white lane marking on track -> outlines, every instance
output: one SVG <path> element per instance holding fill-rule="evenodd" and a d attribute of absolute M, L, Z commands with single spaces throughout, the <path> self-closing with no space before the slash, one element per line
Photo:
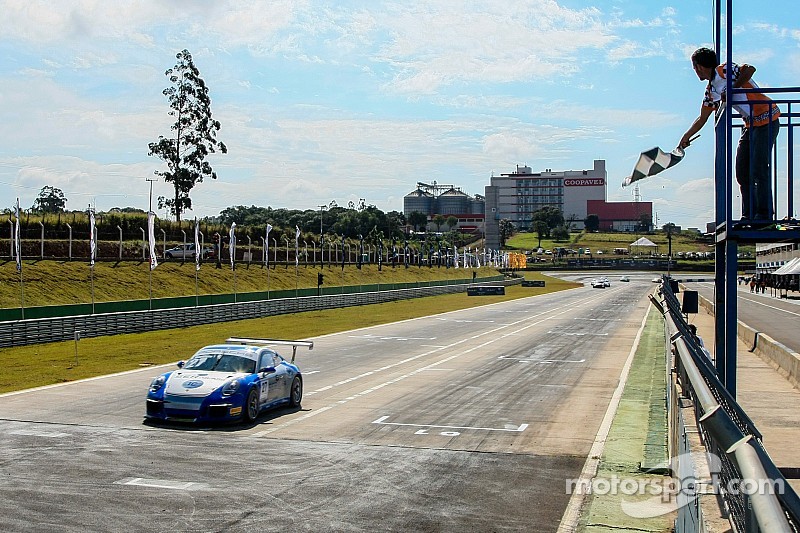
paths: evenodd
<path fill-rule="evenodd" d="M 436 320 L 445 321 L 459 323 L 493 323 L 496 321 L 492 320 L 478 320 L 460 319 L 438 318 Z"/>
<path fill-rule="evenodd" d="M 368 339 L 375 340 L 397 340 L 401 341 L 418 340 L 435 340 L 437 337 L 408 337 L 386 336 L 379 336 L 366 334 L 364 335 L 349 335 L 350 338 Z"/>
<path fill-rule="evenodd" d="M 197 489 L 205 487 L 205 484 L 196 483 L 171 480 L 165 480 L 141 478 L 127 478 L 114 483 L 116 484 L 134 486 L 180 490 Z"/>
<path fill-rule="evenodd" d="M 574 332 L 575 333 L 567 332 L 549 331 L 546 333 L 550 334 L 566 336 L 608 336 L 608 333 L 596 333 Z"/>
<path fill-rule="evenodd" d="M 43 437 L 48 438 L 61 438 L 69 436 L 69 434 L 61 432 L 48 432 L 33 430 L 19 429 L 8 432 L 12 435 L 25 436 Z"/>
<path fill-rule="evenodd" d="M 509 428 L 492 428 L 486 427 L 464 426 L 437 425 L 433 424 L 418 424 L 408 423 L 386 422 L 384 421 L 390 417 L 388 416 L 384 416 L 372 422 L 372 424 L 388 425 L 412 427 L 420 427 L 435 428 L 450 429 L 473 430 L 495 431 L 510 432 L 523 432 L 530 424 L 522 424 L 513 429 Z"/>
<path fill-rule="evenodd" d="M 544 363 L 548 364 L 557 363 L 584 363 L 587 359 L 573 360 L 563 360 L 541 359 L 519 358 L 510 357 L 506 356 L 499 356 L 498 359 L 509 360 L 513 360 L 525 363 Z"/>
<path fill-rule="evenodd" d="M 597 296 L 582 301 L 578 304 L 572 303 L 544 312 L 536 316 L 522 319 L 511 325 L 517 325 L 530 322 L 517 330 L 498 335 L 485 342 L 425 366 L 416 369 L 353 395 L 351 397 L 358 399 L 386 387 L 430 369 L 444 364 L 492 344 L 507 337 L 512 336 L 560 315 L 576 310 L 576 305 L 585 305 L 601 296 Z M 251 437 L 261 437 L 303 421 L 353 400 L 340 400 L 307 413 L 299 417 L 291 419 L 260 432 L 254 433 Z M 369 372 L 371 374 L 386 370 L 435 353 L 440 349 L 436 349 L 406 359 Z M 471 337 L 460 339 L 441 349 L 455 347 L 473 339 Z M 481 336 L 492 335 L 508 326 L 501 326 L 485 332 Z M 368 374 L 362 374 L 336 384 L 349 383 Z M 531 321 L 548 314 L 552 314 L 539 320 Z M 326 390 L 333 387 L 329 385 Z"/>

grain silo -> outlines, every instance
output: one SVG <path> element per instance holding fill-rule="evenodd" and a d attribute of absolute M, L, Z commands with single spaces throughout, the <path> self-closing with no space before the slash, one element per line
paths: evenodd
<path fill-rule="evenodd" d="M 456 188 L 452 188 L 438 196 L 437 201 L 436 210 L 437 214 L 446 215 L 456 215 L 470 213 L 470 198 L 467 194 Z"/>
<path fill-rule="evenodd" d="M 419 188 L 404 197 L 404 214 L 407 218 L 412 212 L 420 212 L 426 215 L 430 215 L 434 214 L 434 195 Z"/>

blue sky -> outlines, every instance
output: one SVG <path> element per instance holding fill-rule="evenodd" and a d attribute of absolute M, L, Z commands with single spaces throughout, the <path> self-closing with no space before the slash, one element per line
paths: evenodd
<path fill-rule="evenodd" d="M 169 132 L 168 104 L 161 91 L 169 84 L 163 72 L 175 64 L 175 54 L 187 47 L 211 92 L 213 116 L 223 124 L 218 136 L 230 153 L 209 158 L 220 178 L 199 184 L 191 194 L 195 208 L 185 217 L 212 216 L 235 204 L 309 209 L 334 200 L 341 206 L 361 198 L 383 210 L 402 210 L 402 199 L 420 181 L 454 184 L 469 194 L 482 193 L 492 174 L 507 173 L 524 164 L 535 170 L 591 170 L 594 159 L 606 159 L 610 201 L 632 200 L 634 188 L 620 186 L 642 151 L 656 145 L 670 151 L 698 113 L 704 87 L 692 70 L 689 58 L 695 48 L 713 43 L 712 1 L 602 0 L 385 1 L 247 0 L 216 1 L 182 0 L 0 0 L 0 181 L 0 208 L 12 207 L 17 196 L 28 209 L 44 185 L 59 187 L 68 198 L 67 209 L 137 207 L 147 210 L 152 171 L 164 168 L 159 159 L 147 156 L 148 143 Z M 796 0 L 772 0 L 768 4 L 734 0 L 734 61 L 756 65 L 756 81 L 763 86 L 800 86 L 800 18 Z M 713 218 L 712 131 L 709 123 L 681 163 L 658 176 L 640 182 L 641 199 L 654 202 L 658 222 L 702 227 Z M 171 194 L 169 184 L 155 182 L 154 197 Z"/>

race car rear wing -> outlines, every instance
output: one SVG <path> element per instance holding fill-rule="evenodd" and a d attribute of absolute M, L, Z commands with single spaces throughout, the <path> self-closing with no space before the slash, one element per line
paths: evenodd
<path fill-rule="evenodd" d="M 247 344 L 270 345 L 275 345 L 292 346 L 292 355 L 291 362 L 294 363 L 297 349 L 299 347 L 308 347 L 309 351 L 313 349 L 313 341 L 295 341 L 291 340 L 269 339 L 245 338 L 228 338 L 225 342 L 233 344 Z"/>

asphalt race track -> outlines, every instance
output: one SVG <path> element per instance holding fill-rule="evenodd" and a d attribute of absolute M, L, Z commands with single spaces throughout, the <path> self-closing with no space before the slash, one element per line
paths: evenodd
<path fill-rule="evenodd" d="M 800 331 L 793 326 L 800 316 L 800 303 L 797 299 L 797 294 L 793 293 L 791 299 L 783 299 L 772 296 L 770 290 L 763 294 L 749 292 L 749 287 L 745 285 L 737 285 L 737 318 L 757 331 L 764 332 L 793 351 L 797 351 L 800 346 Z M 709 301 L 714 301 L 714 282 L 692 282 L 686 283 L 688 289 L 695 290 Z M 713 280 L 713 274 L 704 277 Z M 713 344 L 713 339 L 708 339 L 708 344 Z M 683 296 L 678 294 L 679 299 Z"/>
<path fill-rule="evenodd" d="M 602 289 L 583 288 L 316 338 L 314 351 L 298 350 L 298 362 L 306 377 L 302 409 L 274 411 L 261 416 L 254 425 L 198 428 L 143 423 L 145 393 L 151 378 L 163 370 L 150 369 L 0 396 L 0 456 L 0 530 L 7 531 L 556 531 L 569 499 L 565 482 L 579 476 L 644 317 L 651 275 Z M 278 331 L 263 336 L 282 337 Z"/>

